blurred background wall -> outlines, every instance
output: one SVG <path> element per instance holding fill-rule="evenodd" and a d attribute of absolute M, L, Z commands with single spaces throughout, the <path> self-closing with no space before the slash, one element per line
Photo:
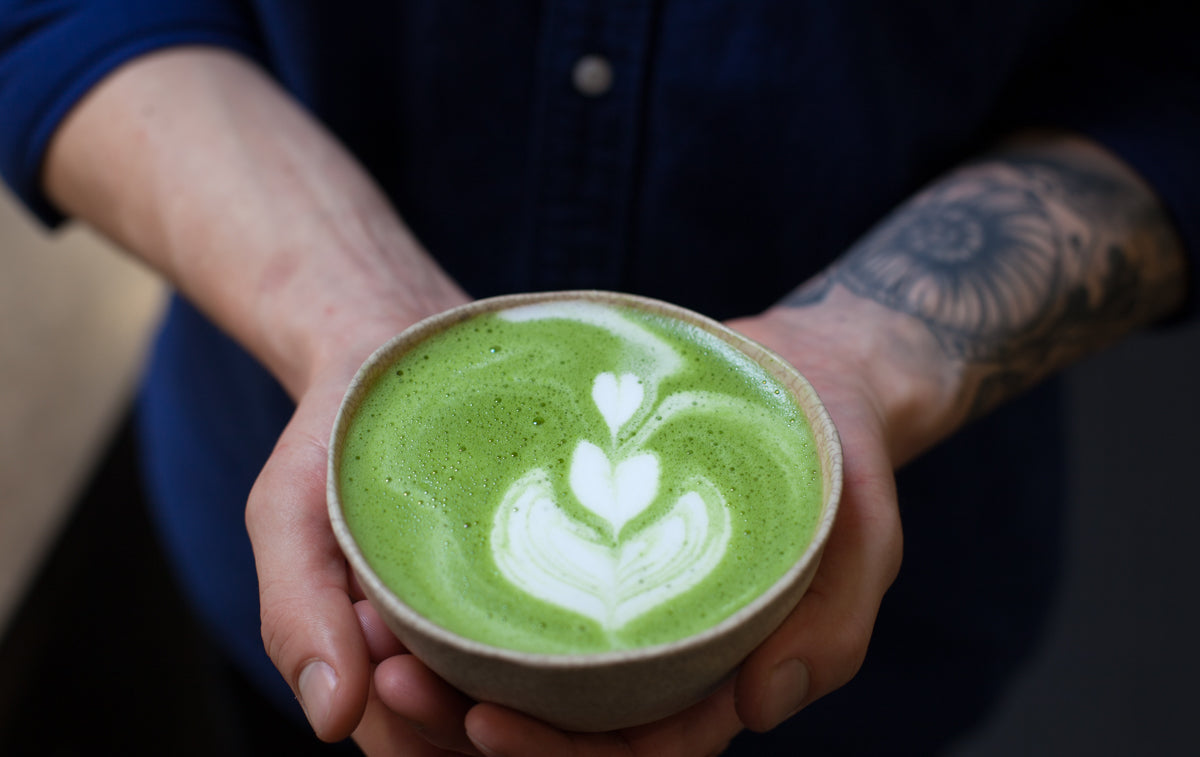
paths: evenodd
<path fill-rule="evenodd" d="M 150 273 L 83 228 L 74 227 L 50 236 L 18 208 L 0 185 L 0 629 L 9 618 L 22 591 L 69 513 L 74 499 L 118 421 L 130 394 L 150 330 L 162 303 L 162 287 Z"/>
<path fill-rule="evenodd" d="M 1072 494 L 1069 500 L 1065 562 L 1059 599 L 1041 650 L 989 722 L 955 752 L 956 757 L 1180 755 L 1200 754 L 1193 723 L 1200 699 L 1200 485 L 1200 322 L 1143 333 L 1068 372 Z"/>

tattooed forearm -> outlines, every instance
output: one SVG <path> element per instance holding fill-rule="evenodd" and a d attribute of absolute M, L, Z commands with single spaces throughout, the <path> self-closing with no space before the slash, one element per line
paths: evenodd
<path fill-rule="evenodd" d="M 795 306 L 815 305 L 837 286 L 918 320 L 934 337 L 945 357 L 961 364 L 964 391 L 959 403 L 969 417 L 978 415 L 1065 364 L 1112 341 L 1125 332 L 1167 314 L 1184 297 L 1183 255 L 1170 223 L 1153 195 L 1123 166 L 1099 151 L 1012 150 L 972 165 L 941 180 L 890 215 L 818 279 L 796 292 L 786 303 Z"/>

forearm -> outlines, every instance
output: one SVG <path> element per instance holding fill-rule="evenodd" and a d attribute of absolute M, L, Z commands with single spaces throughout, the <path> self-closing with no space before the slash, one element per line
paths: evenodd
<path fill-rule="evenodd" d="M 224 51 L 194 48 L 157 53 L 131 62 L 106 79 L 73 110 L 52 141 L 43 171 L 48 192 L 66 211 L 94 225 L 161 272 L 262 361 L 294 395 L 303 388 L 320 365 L 339 352 L 362 352 L 401 325 L 460 301 L 464 297 L 407 232 L 372 181 L 342 147 L 251 63 Z"/>
<path fill-rule="evenodd" d="M 879 404 L 894 461 L 902 463 L 972 419 L 1066 365 L 1173 311 L 1185 297 L 1184 252 L 1153 193 L 1122 162 L 1083 139 L 1037 134 L 1006 147 L 939 180 L 891 214 L 823 274 L 788 297 L 777 311 L 790 321 L 821 325 L 828 332 L 810 348 L 848 351 Z"/>

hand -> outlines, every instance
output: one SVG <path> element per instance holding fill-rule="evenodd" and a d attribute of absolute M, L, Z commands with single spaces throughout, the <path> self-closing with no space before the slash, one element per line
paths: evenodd
<path fill-rule="evenodd" d="M 318 737 L 332 742 L 354 734 L 372 754 L 402 749 L 404 754 L 424 754 L 428 746 L 408 724 L 382 706 L 370 690 L 372 670 L 368 638 L 377 638 L 379 629 L 395 643 L 380 623 L 362 625 L 353 600 L 362 598 L 331 529 L 326 506 L 326 474 L 329 435 L 339 405 L 356 369 L 375 347 L 419 318 L 416 314 L 371 323 L 364 321 L 338 350 L 328 350 L 335 358 L 327 367 L 315 372 L 308 386 L 300 391 L 296 411 L 251 491 L 245 514 L 258 572 L 263 639 L 268 654 L 295 692 Z M 457 293 L 425 308 L 431 313 L 467 300 Z"/>
<path fill-rule="evenodd" d="M 709 697 L 685 711 L 655 723 L 604 734 L 567 733 L 501 706 L 470 702 L 400 648 L 377 640 L 371 655 L 381 660 L 375 672 L 375 689 L 381 703 L 417 726 L 429 743 L 456 753 L 496 756 L 577 754 L 582 755 L 706 755 L 719 753 L 743 727 L 768 731 L 806 705 L 849 681 L 862 663 L 881 598 L 897 573 L 902 551 L 889 441 L 884 434 L 883 404 L 866 381 L 856 380 L 865 374 L 842 347 L 848 342 L 818 329 L 819 319 L 806 322 L 787 309 L 775 309 L 760 317 L 736 321 L 729 325 L 772 348 L 796 365 L 816 387 L 841 434 L 845 460 L 845 487 L 838 518 L 816 577 L 804 598 L 779 629 L 746 660 L 738 673 Z M 380 620 L 368 606 L 359 611 L 365 627 L 379 627 Z"/>
<path fill-rule="evenodd" d="M 736 695 L 738 711 L 747 727 L 759 731 L 774 727 L 801 708 L 847 683 L 857 672 L 864 659 L 882 597 L 898 574 L 903 547 L 894 476 L 895 467 L 908 456 L 888 433 L 888 403 L 868 380 L 870 375 L 853 356 L 862 351 L 847 348 L 866 334 L 853 329 L 844 332 L 817 313 L 777 307 L 760 317 L 736 320 L 727 325 L 772 349 L 800 371 L 814 387 L 839 431 L 844 457 L 844 486 L 837 517 L 815 578 L 799 604 L 781 626 L 745 662 L 738 673 Z"/>

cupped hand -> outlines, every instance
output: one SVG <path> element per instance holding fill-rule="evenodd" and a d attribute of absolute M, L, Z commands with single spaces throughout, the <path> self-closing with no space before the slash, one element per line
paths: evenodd
<path fill-rule="evenodd" d="M 354 602 L 362 598 L 330 526 L 326 501 L 326 478 L 329 438 L 338 407 L 356 370 L 375 347 L 416 320 L 416 316 L 367 325 L 348 336 L 341 349 L 331 350 L 332 359 L 297 391 L 297 407 L 251 491 L 246 508 L 246 522 L 255 555 L 259 585 L 262 632 L 266 652 L 292 688 L 317 736 L 326 741 L 339 741 L 353 734 L 370 754 L 438 754 L 407 721 L 384 707 L 372 691 L 372 667 L 372 649 L 378 650 L 380 634 L 396 642 L 377 621 L 374 626 L 361 622 Z"/>
<path fill-rule="evenodd" d="M 741 729 L 770 730 L 810 703 L 850 681 L 863 661 L 882 596 L 899 572 L 902 542 L 889 440 L 886 434 L 883 405 L 843 341 L 811 330 L 793 313 L 778 309 L 762 316 L 732 321 L 729 325 L 780 353 L 810 380 L 825 404 L 841 436 L 845 467 L 844 490 L 839 512 L 817 574 L 804 598 L 779 628 L 747 658 L 740 670 L 708 698 L 680 713 L 654 723 L 607 733 L 585 734 L 566 732 L 498 705 L 470 703 L 411 656 L 379 643 L 370 654 L 380 661 L 374 675 L 375 691 L 382 705 L 416 727 L 429 744 L 463 754 L 514 757 L 521 755 L 643 755 L 657 757 L 718 754 Z M 379 623 L 369 606 L 362 613 L 367 625 Z"/>
<path fill-rule="evenodd" d="M 758 318 L 740 319 L 727 325 L 776 351 L 810 381 L 827 409 L 841 438 L 844 464 L 843 492 L 834 526 L 815 577 L 804 597 L 782 625 L 744 662 L 738 674 L 736 690 L 737 710 L 747 728 L 760 731 L 772 728 L 808 704 L 844 685 L 856 674 L 864 659 L 882 597 L 898 574 L 902 553 L 902 538 L 894 476 L 898 456 L 888 433 L 885 404 L 853 356 L 861 353 L 841 341 L 855 337 L 822 328 L 819 322 L 808 324 L 805 311 L 778 308 Z"/>

